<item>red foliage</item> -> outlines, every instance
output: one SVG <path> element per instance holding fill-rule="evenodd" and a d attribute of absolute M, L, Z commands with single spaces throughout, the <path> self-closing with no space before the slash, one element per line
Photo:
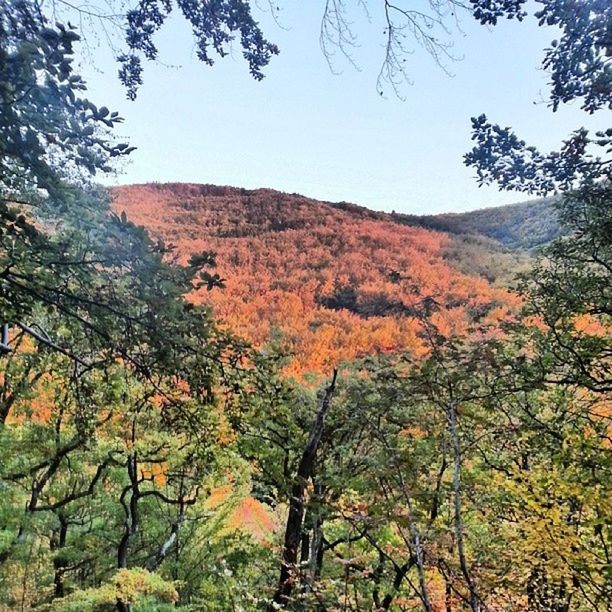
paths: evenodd
<path fill-rule="evenodd" d="M 190 184 L 149 184 L 116 188 L 114 208 L 177 247 L 178 258 L 185 263 L 192 253 L 211 250 L 217 253 L 218 273 L 227 281 L 225 290 L 198 290 L 192 299 L 212 305 L 216 315 L 235 331 L 261 346 L 275 338 L 290 349 L 294 357 L 288 371 L 299 375 L 305 371 L 328 372 L 339 361 L 373 353 L 409 349 L 420 355 L 426 350 L 421 325 L 413 313 L 427 310 L 442 334 L 466 333 L 478 312 L 479 324 L 486 323 L 491 310 L 491 320 L 499 320 L 516 299 L 506 291 L 491 286 L 485 279 L 465 276 L 444 259 L 442 251 L 450 239 L 445 234 L 399 224 L 390 216 L 354 207 L 337 207 L 300 196 L 265 189 L 253 190 Z"/>

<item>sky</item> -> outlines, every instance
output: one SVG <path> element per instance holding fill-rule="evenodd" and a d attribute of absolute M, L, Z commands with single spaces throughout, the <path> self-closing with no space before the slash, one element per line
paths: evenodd
<path fill-rule="evenodd" d="M 118 70 L 109 47 L 89 34 L 90 52 L 80 68 L 88 83 L 90 100 L 120 112 L 125 120 L 118 133 L 137 148 L 118 175 L 104 179 L 108 185 L 150 182 L 195 182 L 253 188 L 266 187 L 329 201 L 349 201 L 377 210 L 422 214 L 464 211 L 525 200 L 521 194 L 500 192 L 494 187 L 477 187 L 473 170 L 462 165 L 462 155 L 470 149 L 470 117 L 484 113 L 496 123 L 512 126 L 521 137 L 544 150 L 554 149 L 579 125 L 605 129 L 603 114 L 588 117 L 576 104 L 554 113 L 546 106 L 547 76 L 539 67 L 543 50 L 555 35 L 551 28 L 538 28 L 533 18 L 522 23 L 505 21 L 494 28 L 482 27 L 466 14 L 461 19 L 460 30 L 451 32 L 456 60 L 447 62 L 448 76 L 418 45 L 406 42 L 415 52 L 406 60 L 412 84 L 403 88 L 401 100 L 388 89 L 382 98 L 376 91 L 376 79 L 384 53 L 382 29 L 377 3 L 371 3 L 370 22 L 356 9 L 353 22 L 360 41 L 351 54 L 358 69 L 339 56 L 333 59 L 333 72 L 320 48 L 319 35 L 324 1 L 278 0 L 282 9 L 277 24 L 268 12 L 254 5 L 254 14 L 269 39 L 280 47 L 280 55 L 272 59 L 261 82 L 253 80 L 236 44 L 232 53 L 209 67 L 197 60 L 188 25 L 180 16 L 171 18 L 157 36 L 160 63 L 145 64 L 144 82 L 135 101 L 128 101 L 116 74 Z"/>

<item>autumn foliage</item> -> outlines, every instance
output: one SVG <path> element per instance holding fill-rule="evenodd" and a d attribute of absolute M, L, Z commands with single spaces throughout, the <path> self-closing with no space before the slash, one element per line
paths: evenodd
<path fill-rule="evenodd" d="M 464 334 L 506 317 L 517 298 L 482 278 L 461 274 L 445 254 L 450 238 L 443 233 L 397 223 L 391 215 L 374 215 L 356 207 L 340 207 L 267 189 L 250 190 L 194 184 L 149 184 L 120 187 L 114 191 L 116 212 L 125 211 L 131 220 L 146 227 L 155 235 L 176 246 L 177 257 L 184 263 L 195 252 L 212 251 L 217 254 L 217 271 L 225 282 L 225 288 L 208 292 L 204 287 L 196 292 L 194 300 L 212 305 L 215 315 L 236 332 L 262 347 L 271 341 L 288 349 L 293 358 L 287 370 L 294 374 L 328 371 L 336 363 L 365 355 L 408 349 L 418 356 L 427 350 L 419 318 L 427 315 L 443 335 Z"/>

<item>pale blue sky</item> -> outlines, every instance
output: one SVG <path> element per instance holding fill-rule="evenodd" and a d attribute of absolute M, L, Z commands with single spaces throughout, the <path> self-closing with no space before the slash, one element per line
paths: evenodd
<path fill-rule="evenodd" d="M 255 11 L 268 36 L 282 51 L 267 68 L 265 80 L 254 82 L 237 46 L 233 55 L 217 61 L 212 69 L 197 61 L 188 27 L 180 18 L 172 19 L 157 36 L 163 65 L 146 64 L 143 85 L 135 102 L 127 101 L 108 50 L 103 45 L 95 53 L 95 66 L 85 64 L 82 69 L 90 85 L 90 99 L 120 112 L 126 121 L 119 131 L 138 149 L 111 184 L 156 181 L 202 182 L 251 188 L 268 187 L 330 201 L 350 201 L 379 210 L 424 214 L 475 209 L 525 199 L 518 195 L 476 186 L 472 170 L 462 165 L 462 156 L 470 147 L 470 117 L 485 112 L 493 121 L 513 126 L 522 137 L 545 149 L 552 149 L 579 124 L 604 128 L 604 115 L 588 118 L 576 105 L 553 114 L 545 105 L 546 76 L 539 68 L 543 47 L 554 37 L 549 28 L 537 28 L 532 18 L 528 23 L 506 22 L 490 30 L 463 16 L 462 33 L 456 32 L 454 53 L 464 59 L 448 65 L 454 76 L 449 78 L 424 52 L 418 50 L 409 59 L 409 70 L 415 84 L 404 89 L 404 102 L 390 94 L 382 99 L 375 90 L 376 78 L 383 53 L 380 23 L 360 22 L 361 46 L 353 51 L 360 72 L 339 58 L 335 66 L 342 74 L 332 74 L 319 47 L 319 31 L 323 2 L 284 0 L 280 29 L 265 12 Z"/>

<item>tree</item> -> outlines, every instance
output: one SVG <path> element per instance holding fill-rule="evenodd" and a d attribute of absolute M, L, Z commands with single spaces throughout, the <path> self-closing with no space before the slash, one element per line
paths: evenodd
<path fill-rule="evenodd" d="M 193 306 L 183 296 L 192 290 L 202 258 L 187 268 L 164 263 L 167 248 L 152 241 L 143 230 L 108 212 L 106 201 L 94 208 L 95 196 L 88 199 L 79 200 L 78 221 L 69 214 L 51 236 L 34 231 L 34 243 L 25 221 L 8 234 L 11 247 L 2 253 L 3 285 L 2 314 L 11 323 L 12 337 L 2 358 L 2 391 L 0 395 L 2 454 L 0 473 L 4 493 L 0 515 L 3 535 L 0 556 L 3 578 L 7 581 L 27 546 L 41 547 L 49 539 L 51 550 L 39 559 L 54 563 L 54 594 L 58 597 L 75 588 L 94 584 L 86 576 L 108 577 L 114 568 L 145 567 L 152 571 L 160 567 L 174 550 L 184 521 L 202 521 L 206 514 L 199 505 L 208 481 L 231 467 L 224 437 L 234 396 L 241 393 L 243 375 L 249 378 L 249 354 L 243 344 L 216 329 L 206 308 Z M 100 542 L 104 524 L 106 544 Z M 93 548 L 77 547 L 87 541 Z"/>
<path fill-rule="evenodd" d="M 119 65 L 118 75 L 130 99 L 135 99 L 139 87 L 142 83 L 143 60 L 154 61 L 158 56 L 154 35 L 174 12 L 181 14 L 190 25 L 194 39 L 198 59 L 211 67 L 214 63 L 214 54 L 224 57 L 228 54 L 233 41 L 237 38 L 252 77 L 259 81 L 264 77 L 263 71 L 273 56 L 279 53 L 278 47 L 265 38 L 258 24 L 253 17 L 249 0 L 216 0 L 212 2 L 192 2 L 185 0 L 136 0 L 126 3 L 119 2 L 84 4 L 67 2 L 63 0 L 52 0 L 48 6 L 35 4 L 36 11 L 55 18 L 59 17 L 68 22 L 75 21 L 79 23 L 84 44 L 88 46 L 88 38 L 102 31 Z"/>
<path fill-rule="evenodd" d="M 226 448 L 232 403 L 252 369 L 245 345 L 215 326 L 208 309 L 191 304 L 185 296 L 202 285 L 210 289 L 222 285 L 219 275 L 207 271 L 216 264 L 211 253 L 195 254 L 184 267 L 173 262 L 172 248 L 110 210 L 109 194 L 88 184 L 89 176 L 109 170 L 112 158 L 131 152 L 126 144 L 115 145 L 103 128 L 113 128 L 119 117 L 79 96 L 86 86 L 72 71 L 73 45 L 79 38 L 71 26 L 50 25 L 35 2 L 5 1 L 0 16 L 0 88 L 2 95 L 0 162 L 0 318 L 2 322 L 0 415 L 2 507 L 0 511 L 0 571 L 4 604 L 40 605 L 53 599 L 74 598 L 71 592 L 117 578 L 119 585 L 84 595 L 114 601 L 121 611 L 131 608 L 123 594 L 133 580 L 169 601 L 175 598 L 173 586 L 130 570 L 135 567 L 159 570 L 170 554 L 179 559 L 182 523 L 201 523 L 209 514 L 201 507 L 207 484 L 234 467 Z M 29 570 L 33 554 L 38 558 L 35 575 Z M 25 576 L 20 586 L 14 579 L 15 571 Z"/>
<path fill-rule="evenodd" d="M 487 180 L 530 193 L 565 190 L 560 209 L 573 235 L 552 245 L 524 283 L 523 321 L 503 326 L 503 338 L 492 341 L 476 321 L 467 341 L 432 296 L 404 309 L 416 321 L 425 354 L 367 363 L 347 382 L 333 380 L 317 410 L 313 392 L 293 388 L 278 376 L 274 363 L 215 325 L 208 308 L 195 306 L 187 296 L 198 287 L 212 289 L 222 284 L 211 252 L 195 254 L 185 266 L 175 265 L 174 249 L 110 210 L 106 193 L 67 182 L 106 168 L 112 158 L 130 151 L 97 128 L 112 128 L 119 118 L 79 97 L 83 85 L 70 68 L 75 34 L 69 26 L 50 26 L 35 2 L 3 0 L 0 77 L 2 95 L 0 297 L 2 386 L 0 390 L 0 577 L 5 605 L 79 609 L 99 605 L 126 611 L 133 605 L 163 606 L 187 602 L 223 609 L 233 605 L 234 592 L 215 596 L 222 583 L 238 592 L 245 606 L 266 605 L 276 595 L 277 603 L 298 609 L 331 606 L 422 609 L 499 606 L 550 612 L 604 608 L 610 599 L 609 490 L 610 288 L 610 161 L 590 156 L 590 146 L 609 147 L 610 133 L 592 140 L 579 130 L 560 152 L 544 156 L 482 117 L 475 121 L 477 147 L 468 158 Z M 562 37 L 545 55 L 553 78 L 552 105 L 579 98 L 588 112 L 609 104 L 609 7 L 604 3 L 567 4 L 545 0 L 537 18 L 562 28 Z M 278 542 L 278 558 L 225 532 L 224 509 L 211 508 L 209 494 L 220 482 L 243 479 L 269 507 L 289 506 L 285 543 Z M 236 31 L 256 79 L 275 49 L 262 38 L 245 2 L 235 1 L 177 5 L 194 25 L 202 59 L 210 64 L 209 45 L 222 54 Z M 123 80 L 132 96 L 140 78 L 139 56 L 155 58 L 152 36 L 173 6 L 155 2 L 140 2 L 129 12 Z M 399 62 L 403 32 L 411 32 L 426 45 L 438 43 L 425 32 L 430 19 L 441 25 L 445 5 L 432 3 L 433 19 L 385 2 L 387 62 Z M 524 18 L 522 1 L 476 2 L 469 9 L 485 25 L 504 17 Z M 347 42 L 344 3 L 328 2 L 324 19 L 335 20 L 340 48 Z M 263 571 L 245 570 L 254 557 L 265 560 Z M 223 583 L 229 568 L 240 568 L 240 577 Z M 402 271 L 393 273 L 392 285 L 403 282 Z M 267 584 L 271 597 L 255 594 Z"/>
<path fill-rule="evenodd" d="M 82 96 L 85 86 L 81 78 L 74 73 L 73 62 L 74 45 L 80 38 L 73 27 L 59 24 L 54 27 L 42 16 L 37 3 L 21 0 L 3 0 L 0 4 L 0 197 L 4 206 L 8 198 L 25 198 L 24 193 L 42 189 L 54 196 L 62 179 L 77 178 L 80 171 L 89 174 L 108 170 L 111 158 L 129 153 L 132 149 L 125 144 L 114 144 L 104 129 L 114 127 L 121 119 L 105 107 L 98 107 Z"/>
<path fill-rule="evenodd" d="M 516 136 L 510 128 L 503 128 L 488 121 L 485 114 L 472 119 L 473 137 L 477 144 L 465 157 L 465 163 L 477 169 L 479 185 L 497 183 L 501 189 L 541 195 L 559 191 L 566 193 L 576 189 L 586 189 L 597 183 L 610 184 L 612 159 L 594 155 L 595 150 L 608 155 L 612 137 L 612 129 L 591 136 L 585 128 L 578 128 L 564 143 L 560 150 L 545 155 Z M 539 24 L 558 28 L 561 35 L 545 51 L 542 66 L 550 75 L 549 105 L 554 113 L 564 103 L 580 102 L 583 110 L 589 113 L 612 108 L 612 51 L 610 45 L 610 24 L 612 20 L 612 10 L 608 2 L 596 0 L 580 2 L 563 2 L 556 0 L 543 0 L 541 9 L 534 14 Z M 508 6 L 501 5 L 495 13 L 499 16 L 508 16 Z M 484 14 L 482 23 L 495 23 L 494 19 Z"/>
<path fill-rule="evenodd" d="M 330 409 L 337 377 L 337 371 L 334 371 L 331 382 L 327 388 L 318 410 L 306 445 L 301 455 L 291 492 L 289 500 L 289 510 L 285 532 L 281 568 L 278 586 L 268 610 L 272 610 L 280 605 L 285 607 L 289 601 L 295 579 L 293 575 L 297 564 L 299 547 L 302 540 L 303 525 L 305 510 L 305 494 L 306 488 L 314 473 L 317 453 L 322 437 L 325 424 L 325 419 Z"/>
<path fill-rule="evenodd" d="M 84 41 L 94 30 L 102 30 L 119 64 L 119 78 L 126 88 L 129 99 L 134 99 L 142 82 L 143 60 L 156 60 L 159 54 L 153 37 L 173 12 L 179 12 L 191 26 L 198 58 L 209 66 L 214 64 L 211 50 L 221 57 L 227 55 L 232 42 L 237 39 L 252 76 L 259 81 L 264 75 L 264 69 L 280 49 L 268 40 L 253 17 L 252 5 L 261 10 L 261 6 L 251 0 L 216 0 L 212 2 L 190 2 L 182 0 L 133 0 L 127 4 L 113 3 L 80 5 L 59 0 L 50 2 L 53 14 L 80 21 Z M 501 18 L 522 20 L 526 16 L 523 0 L 506 0 L 498 2 L 476 0 L 466 3 L 456 0 L 428 0 L 423 7 L 415 8 L 408 2 L 347 2 L 343 0 L 325 1 L 321 16 L 320 45 L 331 69 L 335 70 L 337 54 L 355 66 L 353 52 L 358 43 L 353 24 L 358 20 L 370 21 L 378 34 L 382 25 L 383 54 L 376 84 L 377 90 L 382 96 L 388 87 L 401 98 L 404 85 L 411 83 L 408 59 L 416 45 L 424 49 L 439 67 L 448 72 L 448 63 L 455 60 L 453 53 L 452 29 L 459 25 L 459 14 L 464 13 L 484 24 L 494 24 Z M 266 8 L 278 22 L 282 16 L 282 5 L 268 1 Z"/>

